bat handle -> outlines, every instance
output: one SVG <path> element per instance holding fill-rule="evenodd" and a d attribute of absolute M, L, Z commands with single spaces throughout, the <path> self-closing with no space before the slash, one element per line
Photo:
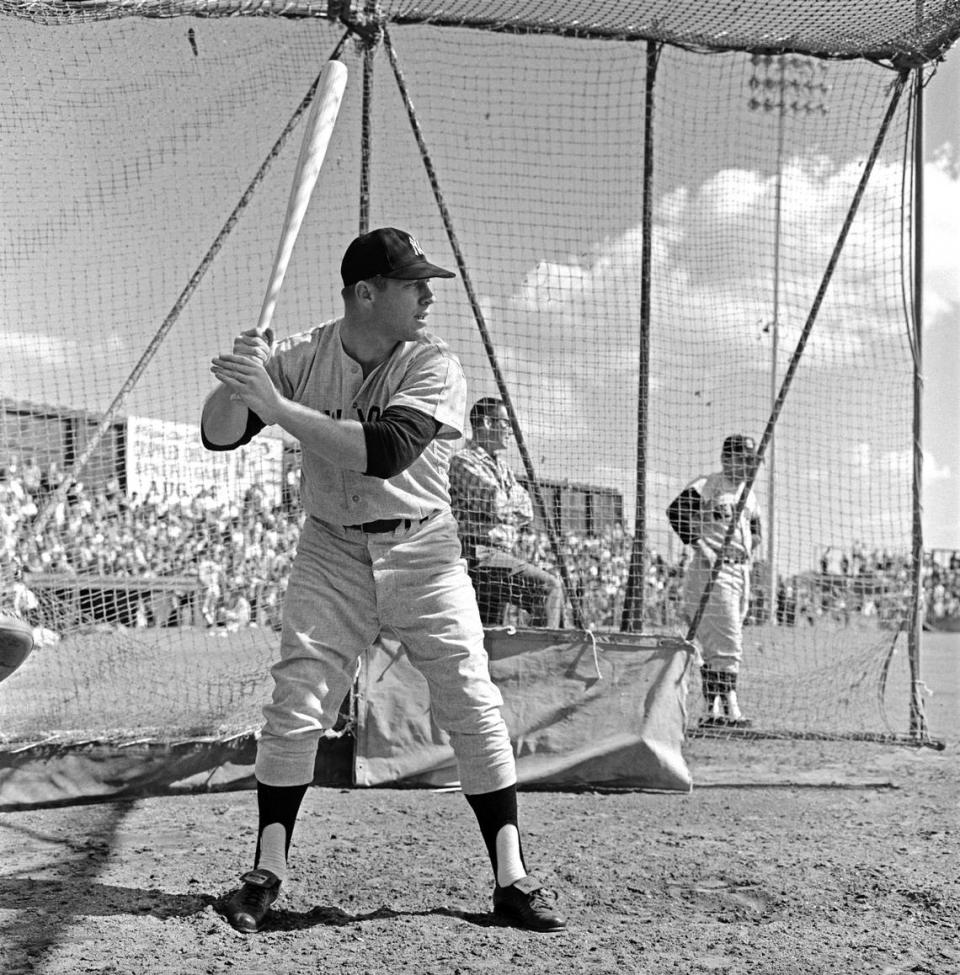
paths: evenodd
<path fill-rule="evenodd" d="M 260 336 L 264 336 L 269 329 L 272 323 L 273 316 L 277 301 L 277 295 L 279 287 L 274 294 L 273 290 L 268 294 L 262 306 L 255 329 Z"/>

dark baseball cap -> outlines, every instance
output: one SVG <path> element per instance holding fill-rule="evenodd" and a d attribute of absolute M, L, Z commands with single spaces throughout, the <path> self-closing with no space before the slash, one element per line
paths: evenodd
<path fill-rule="evenodd" d="M 373 230 L 354 239 L 347 248 L 341 264 L 341 274 L 344 287 L 379 275 L 390 279 L 413 280 L 435 277 L 444 278 L 455 278 L 455 273 L 430 263 L 426 258 L 417 240 L 407 232 L 388 227 Z"/>
<path fill-rule="evenodd" d="M 756 444 L 753 438 L 742 434 L 735 434 L 727 437 L 723 443 L 722 452 L 725 455 L 740 454 L 756 457 Z"/>

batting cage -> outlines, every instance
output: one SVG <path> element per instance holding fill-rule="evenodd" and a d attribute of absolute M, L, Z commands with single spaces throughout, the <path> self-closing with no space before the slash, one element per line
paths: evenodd
<path fill-rule="evenodd" d="M 435 280 L 431 327 L 462 360 L 471 401 L 493 408 L 456 448 L 460 454 L 492 435 L 517 488 L 512 526 L 490 547 L 470 535 L 483 492 L 454 500 L 524 781 L 689 789 L 681 742 L 690 734 L 860 738 L 928 744 L 921 669 L 922 512 L 921 130 L 923 89 L 960 30 L 955 2 L 535 2 L 233 2 L 0 0 L 5 98 L 0 109 L 3 306 L 0 433 L 3 609 L 32 624 L 36 648 L 0 686 L 0 798 L 28 802 L 44 787 L 24 783 L 27 763 L 140 754 L 122 788 L 148 788 L 150 760 L 182 762 L 175 778 L 201 789 L 250 777 L 250 748 L 278 650 L 282 600 L 302 518 L 298 445 L 275 426 L 231 454 L 205 452 L 199 440 L 199 412 L 214 382 L 209 363 L 258 319 L 296 173 L 304 124 L 325 62 L 339 59 L 349 76 L 330 144 L 276 302 L 272 326 L 278 340 L 340 314 L 340 256 L 355 234 L 381 225 L 407 229 L 456 280 Z M 443 781 L 450 753 L 402 649 L 385 638 L 366 658 L 317 772 L 364 784 Z M 750 728 L 703 720 L 700 634 L 729 558 L 736 520 L 751 511 L 762 530 L 748 562 L 737 691 Z M 722 443 L 733 434 L 753 444 L 755 459 L 697 608 L 683 600 L 696 555 L 666 513 L 687 485 L 720 468 Z M 57 799 L 107 791 L 81 772 Z M 499 569 L 517 563 L 536 568 L 529 592 Z"/>

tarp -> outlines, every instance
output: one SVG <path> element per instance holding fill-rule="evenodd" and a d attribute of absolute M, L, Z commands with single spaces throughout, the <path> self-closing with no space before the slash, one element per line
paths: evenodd
<path fill-rule="evenodd" d="M 619 787 L 676 792 L 691 791 L 691 777 L 682 754 L 688 662 L 693 647 L 679 638 L 621 634 L 597 635 L 567 630 L 492 628 L 485 635 L 492 677 L 502 692 L 521 785 L 549 787 Z M 255 732 L 226 740 L 44 743 L 0 754 L 0 811 L 195 792 L 229 791 L 254 787 Z M 459 780 L 448 739 L 431 718 L 427 685 L 395 640 L 382 639 L 364 657 L 357 686 L 355 732 L 320 740 L 313 785 L 406 786 L 456 787 Z"/>
<path fill-rule="evenodd" d="M 257 739 L 253 731 L 230 740 L 200 739 L 178 742 L 136 742 L 120 744 L 105 741 L 65 744 L 43 744 L 12 752 L 0 752 L 0 811 L 134 799 L 152 796 L 255 789 L 254 766 Z M 315 766 L 315 784 L 350 786 L 353 739 L 345 737 L 321 739 Z"/>
<path fill-rule="evenodd" d="M 693 647 L 678 637 L 631 634 L 591 634 L 586 631 L 488 628 L 486 639 L 491 675 L 504 697 L 504 714 L 515 749 L 520 785 L 567 787 L 607 786 L 678 792 L 690 792 L 693 783 L 681 750 L 686 720 L 686 678 Z M 405 784 L 454 787 L 459 780 L 449 739 L 432 718 L 426 683 L 396 641 L 384 637 L 366 656 L 358 683 L 354 777 L 357 785 Z"/>

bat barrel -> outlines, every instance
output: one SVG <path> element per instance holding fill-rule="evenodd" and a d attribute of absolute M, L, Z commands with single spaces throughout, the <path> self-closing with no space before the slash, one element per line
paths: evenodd
<path fill-rule="evenodd" d="M 324 160 L 343 97 L 347 79 L 347 68 L 341 61 L 330 59 L 324 67 L 319 78 L 314 99 L 311 105 L 293 179 L 284 222 L 256 329 L 261 335 L 270 327 L 281 288 L 304 217 Z"/>

